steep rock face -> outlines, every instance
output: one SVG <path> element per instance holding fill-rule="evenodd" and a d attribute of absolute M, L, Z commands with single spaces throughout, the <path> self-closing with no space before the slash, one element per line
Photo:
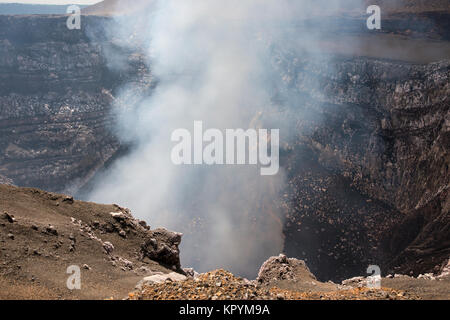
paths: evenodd
<path fill-rule="evenodd" d="M 303 95 L 309 95 L 306 105 L 320 113 L 317 119 L 320 127 L 307 136 L 310 146 L 319 153 L 321 162 L 328 167 L 338 170 L 345 176 L 349 176 L 355 184 L 371 196 L 386 202 L 403 211 L 407 211 L 421 206 L 441 192 L 448 186 L 449 178 L 450 115 L 449 111 L 450 81 L 450 61 L 426 65 L 416 65 L 361 59 L 347 61 L 337 61 L 332 65 L 310 64 L 291 77 L 292 85 Z"/>
<path fill-rule="evenodd" d="M 320 249 L 320 243 L 330 241 L 319 237 L 318 248 L 309 249 L 322 256 L 340 247 L 349 249 L 353 243 L 354 250 L 335 257 L 339 266 L 355 265 L 360 260 L 363 264 L 371 261 L 389 268 L 417 274 L 431 269 L 450 254 L 448 229 L 450 222 L 448 203 L 450 133 L 449 129 L 450 61 L 445 61 L 424 65 L 409 64 L 368 59 L 348 59 L 337 58 L 330 64 L 289 58 L 285 53 L 278 56 L 279 69 L 289 91 L 295 93 L 297 108 L 287 112 L 299 134 L 288 149 L 305 154 L 304 147 L 312 151 L 315 158 L 331 175 L 312 179 L 321 180 L 324 195 L 301 193 L 302 185 L 315 170 L 309 170 L 306 174 L 297 169 L 291 172 L 291 183 L 294 187 L 293 203 L 303 203 L 308 197 L 324 200 L 327 182 L 334 173 L 347 180 L 346 184 L 367 196 L 371 206 L 352 204 L 356 199 L 346 192 L 346 204 L 339 205 L 339 200 L 334 197 L 325 214 L 321 214 L 319 204 L 312 205 L 318 212 L 305 215 L 306 209 L 302 207 L 292 210 L 289 215 L 303 216 L 303 222 L 314 230 L 328 230 L 327 234 L 333 234 L 323 223 L 328 225 L 347 219 L 347 228 L 354 229 L 350 234 L 337 231 L 336 238 L 343 240 L 333 242 Z M 299 163 L 298 156 L 291 156 L 292 167 Z M 333 219 L 333 210 L 343 211 L 337 218 Z M 372 200 L 380 201 L 380 207 L 376 208 Z M 392 237 L 394 225 L 398 232 Z M 322 257 L 317 263 L 325 262 Z M 330 218 L 334 223 L 326 223 Z M 313 271 L 316 264 L 311 263 Z M 353 206 L 353 210 L 344 209 Z M 358 251 L 365 252 L 359 256 Z M 323 276 L 319 270 L 318 277 Z"/>
<path fill-rule="evenodd" d="M 64 190 L 80 183 L 112 156 L 119 149 L 119 143 L 107 129 L 107 125 L 112 121 L 109 111 L 110 94 L 102 93 L 89 94 L 85 92 L 74 93 L 55 97 L 50 94 L 45 96 L 12 94 L 0 97 L 0 108 L 2 112 L 0 123 L 0 130 L 2 137 L 0 144 L 1 153 L 0 160 L 1 165 L 0 172 L 9 177 L 15 184 L 25 186 L 38 186 L 51 190 Z"/>
<path fill-rule="evenodd" d="M 439 274 L 443 262 L 447 261 L 450 254 L 450 198 L 448 193 L 448 188 L 425 205 L 408 213 L 401 223 L 392 227 L 390 234 L 386 235 L 385 245 L 387 250 L 393 257 L 389 264 L 392 270 L 405 274 L 411 273 L 416 276 L 422 274 L 430 272 L 435 274 Z"/>
<path fill-rule="evenodd" d="M 119 150 L 120 145 L 112 131 L 114 121 L 111 110 L 114 100 L 114 89 L 122 83 L 123 77 L 130 81 L 129 73 L 138 78 L 141 64 L 135 54 L 129 59 L 133 60 L 126 70 L 111 71 L 107 64 L 106 54 L 110 54 L 118 47 L 102 38 L 100 25 L 106 18 L 96 17 L 82 17 L 82 30 L 69 30 L 66 26 L 67 17 L 57 16 L 0 16 L 0 136 L 0 174 L 9 178 L 15 185 L 39 187 L 54 191 L 76 191 L 78 187 L 84 183 Z M 125 64 L 129 56 L 124 52 Z"/>

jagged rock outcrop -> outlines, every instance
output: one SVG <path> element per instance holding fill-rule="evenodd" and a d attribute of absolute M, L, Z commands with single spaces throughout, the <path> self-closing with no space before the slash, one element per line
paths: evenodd
<path fill-rule="evenodd" d="M 156 229 L 151 232 L 141 246 L 141 253 L 143 257 L 147 257 L 152 260 L 160 262 L 170 267 L 174 270 L 180 270 L 181 267 L 178 247 L 181 242 L 182 234 L 174 232 L 171 232 L 165 229 Z"/>

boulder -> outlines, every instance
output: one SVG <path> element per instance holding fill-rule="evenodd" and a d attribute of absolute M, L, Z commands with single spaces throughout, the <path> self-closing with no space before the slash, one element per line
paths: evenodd
<path fill-rule="evenodd" d="M 103 247 L 107 254 L 111 254 L 114 250 L 114 247 L 112 243 L 107 241 L 103 243 Z"/>
<path fill-rule="evenodd" d="M 316 280 L 315 276 L 311 273 L 303 260 L 292 258 L 287 258 L 283 253 L 278 256 L 271 257 L 266 261 L 264 262 L 260 269 L 258 273 L 257 280 L 260 284 L 269 284 L 276 281 L 288 280 L 291 281 L 307 281 Z"/>
<path fill-rule="evenodd" d="M 181 241 L 182 235 L 181 233 L 172 232 L 165 229 L 156 229 L 148 232 L 148 237 L 141 246 L 141 253 L 142 257 L 146 257 L 150 259 L 161 263 L 171 268 L 176 270 L 180 270 L 181 266 L 179 254 L 179 245 Z"/>
<path fill-rule="evenodd" d="M 178 273 L 172 272 L 173 273 L 166 274 L 160 273 L 156 273 L 150 276 L 148 276 L 144 278 L 137 284 L 136 289 L 140 290 L 146 285 L 158 284 L 162 284 L 166 282 L 178 282 L 185 281 L 189 278 L 183 275 Z"/>

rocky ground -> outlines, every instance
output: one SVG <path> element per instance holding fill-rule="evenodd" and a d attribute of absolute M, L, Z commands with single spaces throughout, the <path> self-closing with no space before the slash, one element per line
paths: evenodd
<path fill-rule="evenodd" d="M 362 1 L 348 1 L 341 4 L 346 11 L 353 10 L 358 10 L 360 6 L 378 5 L 389 12 L 416 12 L 439 11 L 448 11 L 448 0 L 399 0 L 395 1 L 383 0 L 366 0 Z M 126 0 L 105 0 L 97 4 L 84 9 L 85 14 L 103 15 L 110 14 L 122 14 L 145 9 L 154 6 L 155 0 L 137 0 L 133 9 L 127 6 Z"/>
<path fill-rule="evenodd" d="M 180 266 L 178 246 L 182 235 L 162 229 L 151 230 L 145 222 L 134 219 L 128 210 L 115 205 L 101 205 L 76 201 L 71 197 L 46 192 L 36 189 L 23 189 L 0 184 L 0 299 L 102 299 L 112 297 L 119 299 L 125 296 L 143 276 L 149 275 L 153 272 L 162 272 L 181 271 Z M 71 264 L 81 267 L 81 280 L 82 290 L 67 290 L 66 282 L 69 275 L 65 272 Z"/>
<path fill-rule="evenodd" d="M 217 270 L 200 275 L 194 279 L 190 279 L 183 281 L 170 281 L 160 284 L 149 284 L 144 286 L 140 291 L 129 294 L 129 300 L 243 300 L 380 300 L 384 299 L 393 300 L 404 300 L 417 299 L 418 297 L 409 294 L 402 291 L 390 289 L 382 289 L 378 290 L 363 288 L 353 288 L 331 291 L 298 291 L 283 289 L 276 287 L 265 287 L 244 279 L 235 277 L 230 273 L 224 270 Z"/>
<path fill-rule="evenodd" d="M 439 278 L 430 277 L 426 279 L 422 275 L 420 279 L 397 275 L 392 278 L 383 278 L 379 289 L 367 287 L 367 279 L 360 277 L 344 281 L 342 284 L 326 283 L 319 282 L 309 270 L 303 261 L 281 255 L 267 260 L 261 268 L 257 279 L 252 281 L 238 277 L 224 270 L 216 270 L 202 274 L 192 274 L 185 277 L 155 276 L 147 277 L 139 284 L 134 292 L 129 293 L 128 300 L 177 300 L 181 299 L 192 300 L 406 300 L 429 299 L 450 299 L 450 278 L 448 273 L 443 272 L 443 276 Z"/>
<path fill-rule="evenodd" d="M 316 300 L 375 299 L 450 299 L 450 265 L 446 264 L 435 274 L 422 275 L 417 278 L 397 275 L 382 278 L 382 289 L 369 289 L 364 278 L 353 278 L 340 284 L 319 281 L 311 272 L 304 261 L 282 255 L 268 259 L 261 267 L 255 280 L 240 278 L 224 270 L 216 270 L 199 275 L 195 270 L 181 268 L 178 249 L 182 235 L 162 229 L 151 229 L 145 222 L 133 218 L 129 210 L 116 205 L 102 205 L 77 201 L 71 197 L 38 190 L 0 185 L 0 299 L 129 299 L 133 300 L 142 299 L 168 300 L 173 299 L 240 299 L 248 300 L 271 299 Z M 81 268 L 81 290 L 68 290 L 67 285 L 67 268 L 74 265 Z"/>

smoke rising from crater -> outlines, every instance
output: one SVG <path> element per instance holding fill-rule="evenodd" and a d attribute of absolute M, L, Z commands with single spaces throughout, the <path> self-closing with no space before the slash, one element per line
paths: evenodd
<path fill-rule="evenodd" d="M 108 172 L 100 178 L 90 196 L 91 200 L 125 205 L 131 208 L 135 216 L 146 220 L 153 228 L 161 226 L 185 233 L 181 247 L 182 265 L 194 267 L 201 272 L 220 267 L 241 275 L 253 277 L 262 261 L 283 251 L 283 219 L 278 201 L 285 185 L 283 169 L 275 177 L 261 177 L 257 166 L 174 166 L 169 155 L 174 144 L 170 140 L 172 131 L 181 127 L 192 131 L 194 121 L 202 120 L 206 128 L 230 129 L 239 128 L 257 128 L 280 129 L 281 140 L 286 141 L 292 133 L 273 97 L 281 94 L 288 95 L 284 89 L 285 81 L 277 71 L 279 62 L 274 52 L 274 46 L 282 46 L 284 50 L 294 50 L 297 55 L 321 54 L 317 41 L 323 31 L 313 26 L 303 29 L 294 28 L 295 22 L 313 15 L 325 15 L 338 11 L 346 1 L 232 0 L 228 1 L 208 0 L 167 0 L 153 3 L 152 11 L 134 18 L 117 18 L 118 28 L 109 31 L 112 37 L 134 36 L 131 44 L 144 51 L 147 64 L 158 84 L 149 96 L 137 94 L 132 82 L 124 87 L 117 103 L 118 122 L 115 127 L 120 138 L 133 144 L 132 152 L 117 161 Z M 111 54 L 109 64 L 115 65 L 115 57 Z"/>

